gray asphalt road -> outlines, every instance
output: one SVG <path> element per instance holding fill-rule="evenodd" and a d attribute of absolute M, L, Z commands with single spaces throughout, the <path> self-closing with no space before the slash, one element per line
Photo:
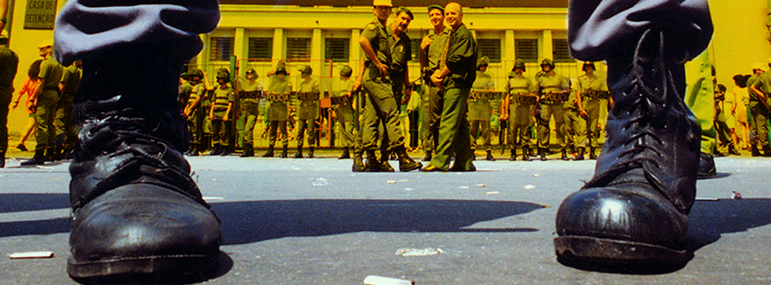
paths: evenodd
<path fill-rule="evenodd" d="M 564 266 L 556 261 L 552 244 L 556 208 L 563 198 L 580 187 L 592 174 L 595 161 L 567 162 L 553 160 L 545 162 L 476 161 L 479 171 L 472 173 L 403 173 L 369 174 L 351 173 L 351 160 L 323 159 L 244 159 L 233 157 L 196 157 L 190 159 L 200 188 L 223 222 L 224 241 L 218 274 L 205 284 L 361 284 L 367 275 L 376 275 L 408 279 L 420 284 L 685 284 L 771 284 L 771 190 L 766 179 L 771 159 L 717 158 L 718 178 L 698 181 L 699 198 L 690 215 L 689 246 L 694 258 L 683 268 L 671 272 L 635 275 L 586 271 Z M 66 274 L 69 223 L 67 163 L 37 168 L 17 168 L 18 161 L 8 161 L 7 168 L 0 170 L 0 284 L 75 284 Z M 7 257 L 11 252 L 51 250 L 57 255 L 52 259 L 12 260 Z M 440 254 L 425 256 L 400 256 L 395 253 L 401 249 L 428 249 L 442 249 Z M 730 200 L 732 190 L 743 194 L 743 200 Z"/>

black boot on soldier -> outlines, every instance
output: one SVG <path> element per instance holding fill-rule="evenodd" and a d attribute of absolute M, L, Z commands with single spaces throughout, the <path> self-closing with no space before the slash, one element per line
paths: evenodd
<path fill-rule="evenodd" d="M 343 152 L 341 154 L 338 158 L 339 159 L 346 159 L 351 157 L 350 155 L 349 148 L 345 147 L 344 149 L 343 147 Z"/>
<path fill-rule="evenodd" d="M 253 146 L 250 144 L 244 144 L 244 150 L 241 156 L 239 157 L 253 157 L 254 155 Z"/>
<path fill-rule="evenodd" d="M 181 118 L 177 98 L 177 76 L 182 64 L 165 57 L 153 57 L 155 47 L 146 46 L 116 51 L 119 56 L 94 58 L 83 62 L 83 80 L 75 100 L 75 111 L 79 128 L 75 157 L 70 166 L 71 177 L 70 194 L 72 213 L 70 241 L 71 255 L 67 264 L 67 273 L 75 279 L 85 279 L 121 276 L 168 274 L 175 272 L 186 274 L 200 273 L 216 268 L 221 238 L 220 221 L 209 208 L 195 182 L 190 175 L 191 168 L 179 150 L 187 149 L 189 138 L 185 121 Z"/>
<path fill-rule="evenodd" d="M 404 146 L 403 145 L 395 148 L 394 151 L 398 158 L 399 164 L 399 168 L 401 172 L 406 172 L 415 170 L 419 170 L 423 166 L 422 163 L 416 161 L 410 158 Z"/>
<path fill-rule="evenodd" d="M 302 145 L 298 145 L 297 149 L 297 153 L 295 154 L 294 158 L 303 158 L 303 149 Z"/>
<path fill-rule="evenodd" d="M 635 45 L 615 47 L 607 51 L 613 53 L 606 58 L 608 63 L 608 82 L 615 103 L 608 116 L 606 146 L 598 159 L 594 176 L 581 190 L 570 195 L 559 206 L 556 221 L 557 237 L 554 242 L 556 252 L 561 261 L 588 263 L 634 264 L 647 266 L 676 265 L 687 263 L 688 257 L 685 248 L 688 224 L 687 214 L 695 201 L 697 170 L 699 163 L 700 129 L 693 115 L 683 101 L 685 89 L 684 56 L 664 47 L 680 47 L 672 35 L 650 28 L 641 35 Z"/>
<path fill-rule="evenodd" d="M 45 157 L 44 150 L 40 149 L 36 149 L 34 156 L 28 160 L 21 162 L 21 166 L 29 166 L 42 165 L 46 162 Z"/>
<path fill-rule="evenodd" d="M 310 148 L 309 146 L 308 156 L 306 157 L 310 158 L 314 158 L 315 157 L 314 154 L 314 147 L 312 146 Z"/>

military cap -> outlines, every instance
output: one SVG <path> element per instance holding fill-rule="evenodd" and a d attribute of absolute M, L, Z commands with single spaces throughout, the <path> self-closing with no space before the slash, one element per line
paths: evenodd
<path fill-rule="evenodd" d="M 592 69 L 596 70 L 596 68 L 593 62 L 588 61 L 584 62 L 584 63 L 582 67 L 582 71 L 586 71 L 587 69 L 587 67 L 591 67 Z"/>
<path fill-rule="evenodd" d="M 444 13 L 444 7 L 443 7 L 439 5 L 434 4 L 429 6 L 428 6 L 427 10 L 430 14 L 430 11 L 434 9 L 438 9 Z"/>
<path fill-rule="evenodd" d="M 377 7 L 378 6 L 382 6 L 393 7 L 392 2 L 391 0 L 374 0 L 373 2 L 373 6 Z"/>
<path fill-rule="evenodd" d="M 483 66 L 489 66 L 489 59 L 487 56 L 483 56 L 479 58 L 478 57 L 477 65 L 477 69 L 481 68 Z"/>
<path fill-rule="evenodd" d="M 346 65 L 341 68 L 340 73 L 341 76 L 350 77 L 352 75 L 352 71 L 353 72 L 351 67 Z"/>
<path fill-rule="evenodd" d="M 541 62 L 540 66 L 543 67 L 545 65 L 551 66 L 549 67 L 554 70 L 555 66 L 552 60 L 548 58 L 544 58 Z"/>
<path fill-rule="evenodd" d="M 519 59 L 518 58 L 515 62 L 514 66 L 511 71 L 514 72 L 519 68 L 522 69 L 523 73 L 525 70 L 526 72 L 525 63 L 523 60 Z"/>
<path fill-rule="evenodd" d="M 52 47 L 53 45 L 52 41 L 50 40 L 43 40 L 38 46 L 38 48 Z"/>
<path fill-rule="evenodd" d="M 311 75 L 313 71 L 312 70 L 311 66 L 307 65 L 305 65 L 299 69 L 299 73 L 300 71 L 302 75 Z"/>

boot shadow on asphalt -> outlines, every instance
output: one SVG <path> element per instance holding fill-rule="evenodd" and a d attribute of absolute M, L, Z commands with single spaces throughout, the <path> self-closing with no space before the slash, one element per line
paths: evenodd
<path fill-rule="evenodd" d="M 488 221 L 527 213 L 544 208 L 543 205 L 525 202 L 460 200 L 355 200 L 314 199 L 310 200 L 286 200 L 216 203 L 212 205 L 214 211 L 223 221 L 223 245 L 243 244 L 287 237 L 310 237 L 362 232 L 536 232 L 537 228 L 519 228 L 469 229 L 464 228 L 479 222 Z"/>

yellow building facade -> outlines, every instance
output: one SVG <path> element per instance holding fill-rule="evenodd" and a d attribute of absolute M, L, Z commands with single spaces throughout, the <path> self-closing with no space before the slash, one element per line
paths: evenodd
<path fill-rule="evenodd" d="M 216 68 L 230 66 L 231 55 L 237 58 L 238 75 L 243 75 L 248 68 L 255 68 L 263 81 L 267 72 L 280 60 L 287 60 L 288 69 L 292 78 L 298 78 L 300 65 L 312 65 L 315 77 L 321 79 L 323 89 L 329 89 L 340 68 L 345 65 L 351 66 L 357 75 L 362 52 L 357 42 L 362 28 L 374 18 L 371 6 L 311 5 L 221 4 L 222 17 L 217 30 L 201 36 L 206 48 L 191 62 L 191 66 L 202 67 L 211 76 Z M 490 57 L 491 61 L 488 71 L 496 79 L 496 89 L 503 90 L 506 75 L 517 58 L 527 61 L 527 74 L 533 76 L 539 69 L 538 62 L 547 57 L 556 60 L 558 72 L 573 79 L 580 75 L 580 62 L 570 58 L 567 48 L 567 0 L 545 0 L 541 1 L 518 1 L 529 7 L 504 7 L 506 1 L 473 1 L 475 6 L 485 2 L 496 7 L 464 7 L 464 21 L 469 29 L 473 31 L 479 43 L 482 55 Z M 771 54 L 771 46 L 766 25 L 768 5 L 764 0 L 747 0 L 740 5 L 728 0 L 710 0 L 715 31 L 710 49 L 718 72 L 718 81 L 731 88 L 733 75 L 739 73 L 747 74 L 753 62 L 766 62 Z M 18 53 L 20 58 L 19 71 L 15 81 L 16 86 L 20 86 L 26 78 L 27 67 L 38 57 L 37 46 L 43 41 L 52 40 L 53 30 L 25 29 L 24 20 L 31 0 L 14 0 L 9 13 L 10 48 Z M 417 44 L 432 29 L 426 11 L 427 1 L 409 1 L 407 6 L 416 16 L 407 33 L 413 40 L 413 60 L 410 64 L 410 78 L 418 79 Z M 9 120 L 11 135 L 18 135 L 26 118 L 22 109 L 12 110 Z M 599 71 L 604 73 L 605 65 L 598 64 Z M 56 2 L 58 12 L 64 1 Z M 340 0 L 338 4 L 345 5 L 347 0 Z M 244 0 L 250 3 L 261 2 Z"/>

